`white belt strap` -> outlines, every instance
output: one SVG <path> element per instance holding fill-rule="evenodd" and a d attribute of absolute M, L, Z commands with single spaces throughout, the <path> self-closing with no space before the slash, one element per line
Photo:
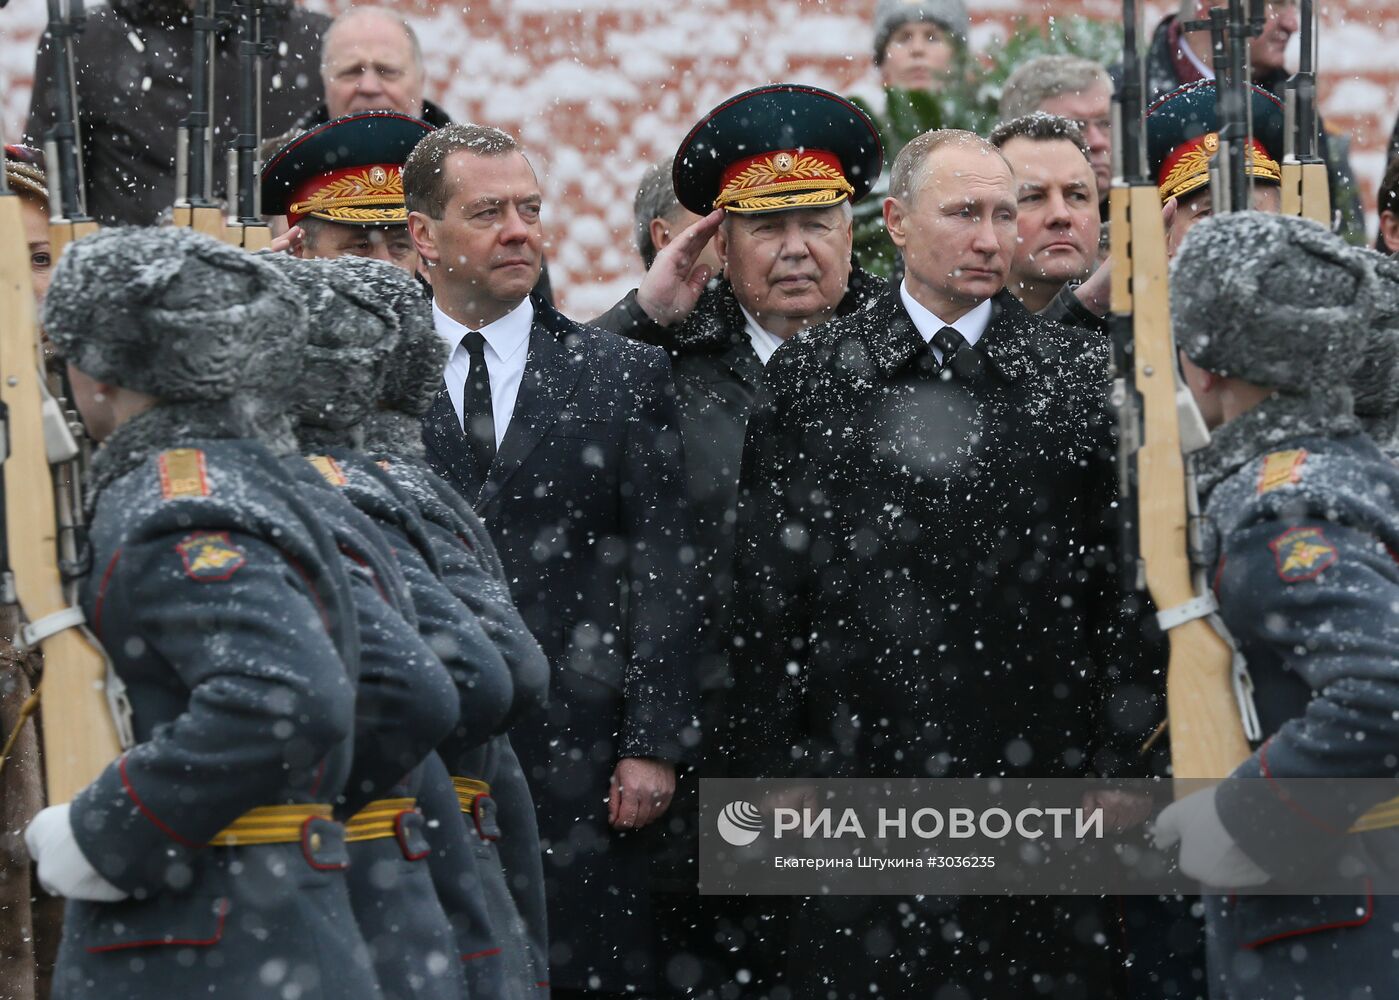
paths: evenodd
<path fill-rule="evenodd" d="M 1207 591 L 1201 595 L 1174 607 L 1158 612 L 1156 621 L 1165 632 L 1194 620 L 1205 618 L 1230 647 L 1232 659 L 1231 670 L 1231 682 L 1246 739 L 1255 743 L 1262 739 L 1261 726 L 1253 696 L 1254 686 L 1244 658 L 1223 621 L 1218 614 L 1218 604 L 1212 592 Z"/>
<path fill-rule="evenodd" d="M 1163 631 L 1168 631 L 1188 622 L 1213 615 L 1218 611 L 1218 604 L 1212 593 L 1206 593 L 1169 609 L 1157 612 L 1156 618 Z"/>
<path fill-rule="evenodd" d="M 19 634 L 19 647 L 26 652 L 34 650 L 45 640 L 67 629 L 85 625 L 85 616 L 79 607 L 69 607 L 53 613 L 22 627 Z"/>
<path fill-rule="evenodd" d="M 36 649 L 43 641 L 69 628 L 82 628 L 86 632 L 85 616 L 79 607 L 69 607 L 53 613 L 22 627 L 19 632 L 17 646 L 26 652 Z M 105 693 L 121 747 L 128 750 L 135 743 L 131 708 L 124 683 L 114 670 L 110 660 L 105 654 L 106 666 Z M 87 638 L 100 650 L 100 645 L 90 633 Z"/>

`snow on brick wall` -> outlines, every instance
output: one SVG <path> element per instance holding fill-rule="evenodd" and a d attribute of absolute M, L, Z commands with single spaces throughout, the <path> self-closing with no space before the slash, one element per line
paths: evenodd
<path fill-rule="evenodd" d="M 631 242 L 631 203 L 636 183 L 648 163 L 669 155 L 696 117 L 728 95 L 769 80 L 802 80 L 843 92 L 870 79 L 871 0 L 490 0 L 445 4 L 411 0 L 394 4 L 410 18 L 421 36 L 429 69 L 429 95 L 456 118 L 496 124 L 522 137 L 544 179 L 553 284 L 567 312 L 585 318 L 607 307 L 636 282 L 640 267 Z M 1354 163 L 1369 205 L 1384 168 L 1384 148 L 1399 101 L 1399 0 L 1331 0 L 1320 5 L 1323 109 L 1330 124 L 1354 135 Z M 27 109 L 34 47 L 45 16 L 39 0 L 19 0 L 0 14 L 0 84 L 5 135 L 17 136 Z M 1120 5 L 1112 0 L 1037 3 L 1024 0 L 972 0 L 974 48 L 993 46 L 1013 19 L 1074 15 L 1120 19 Z M 308 0 L 308 6 L 332 14 L 348 5 L 344 0 Z M 1175 4 L 1159 1 L 1147 8 L 1148 25 Z"/>

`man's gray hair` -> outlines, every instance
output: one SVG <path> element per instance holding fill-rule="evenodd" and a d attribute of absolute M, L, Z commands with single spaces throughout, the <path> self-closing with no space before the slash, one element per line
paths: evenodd
<path fill-rule="evenodd" d="M 1048 55 L 1035 58 L 1019 66 L 1005 82 L 999 106 L 1000 117 L 1005 120 L 1021 117 L 1039 110 L 1045 101 L 1067 94 L 1082 93 L 1100 84 L 1105 84 L 1111 89 L 1111 79 L 1102 65 L 1087 59 L 1070 55 Z"/>
<path fill-rule="evenodd" d="M 360 17 L 373 15 L 398 24 L 404 32 L 409 42 L 414 66 L 421 71 L 424 69 L 424 59 L 421 44 L 417 34 L 409 22 L 398 12 L 388 7 L 367 5 L 355 5 L 348 8 L 334 19 L 322 36 L 321 55 L 321 66 L 325 66 L 327 59 L 327 49 L 332 35 L 336 27 Z"/>
<path fill-rule="evenodd" d="M 1036 112 L 998 123 L 988 137 L 988 141 L 998 149 L 1002 149 L 1013 138 L 1024 138 L 1036 141 L 1068 141 L 1073 143 L 1087 160 L 1090 154 L 1080 128 L 1076 123 L 1066 118 L 1041 112 Z"/>
<path fill-rule="evenodd" d="M 973 132 L 956 129 L 931 130 L 918 136 L 905 145 L 896 158 L 890 172 L 889 195 L 907 205 L 915 198 L 926 176 L 928 162 L 936 151 L 944 147 L 955 145 L 973 148 L 980 148 L 1006 162 L 1000 150 Z"/>
<path fill-rule="evenodd" d="M 446 206 L 454 194 L 451 182 L 442 167 L 453 153 L 464 151 L 486 157 L 502 156 L 514 152 L 523 153 L 523 149 L 513 136 L 495 127 L 470 123 L 452 123 L 428 133 L 417 143 L 405 162 L 402 173 L 406 211 L 419 212 L 433 219 L 443 219 Z"/>
<path fill-rule="evenodd" d="M 672 177 L 673 157 L 652 165 L 642 175 L 634 199 L 634 231 L 636 246 L 645 266 L 648 270 L 654 262 L 658 249 L 652 241 L 650 223 L 656 219 L 674 220 L 680 205 L 674 190 Z"/>

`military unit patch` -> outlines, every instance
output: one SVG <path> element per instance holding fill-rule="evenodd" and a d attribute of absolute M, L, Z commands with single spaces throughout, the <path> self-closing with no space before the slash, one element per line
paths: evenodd
<path fill-rule="evenodd" d="M 319 455 L 308 457 L 310 462 L 329 484 L 338 488 L 346 486 L 348 481 L 337 461 L 330 456 Z"/>
<path fill-rule="evenodd" d="M 1274 552 L 1276 569 L 1279 578 L 1288 583 L 1308 581 L 1314 579 L 1324 571 L 1338 562 L 1339 554 L 1333 543 L 1326 539 L 1320 527 L 1297 527 L 1286 531 L 1269 543 L 1269 548 Z"/>
<path fill-rule="evenodd" d="M 1300 482 L 1302 478 L 1302 468 L 1308 453 L 1301 449 L 1273 452 L 1265 457 L 1256 492 L 1261 495 L 1284 486 Z"/>
<path fill-rule="evenodd" d="M 210 492 L 206 472 L 204 453 L 198 449 L 175 449 L 164 452 L 157 458 L 162 492 L 165 499 L 192 496 L 208 496 Z"/>
<path fill-rule="evenodd" d="M 229 580 L 246 562 L 246 557 L 242 549 L 232 542 L 227 532 L 198 531 L 188 535 L 177 544 L 176 549 L 180 553 L 187 577 L 200 582 L 216 582 Z"/>

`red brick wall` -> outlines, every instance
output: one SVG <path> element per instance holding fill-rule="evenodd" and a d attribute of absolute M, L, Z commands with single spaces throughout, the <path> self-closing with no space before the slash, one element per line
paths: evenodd
<path fill-rule="evenodd" d="M 566 310 L 583 317 L 603 309 L 635 282 L 639 269 L 630 234 L 632 193 L 647 162 L 669 155 L 698 115 L 731 93 L 770 80 L 799 79 L 842 91 L 869 79 L 872 0 L 496 0 L 443 4 L 411 0 L 395 5 L 407 12 L 420 32 L 429 66 L 429 94 L 457 118 L 493 123 L 518 133 L 531 148 L 545 181 L 553 283 Z M 1399 101 L 1399 0 L 1331 0 L 1320 5 L 1323 108 L 1331 124 L 1354 134 L 1356 170 L 1369 205 L 1384 167 L 1383 150 Z M 45 13 L 39 0 L 22 0 L 0 13 L 0 87 L 6 136 L 16 136 L 27 107 L 34 46 Z M 1073 14 L 1119 19 L 1121 6 L 1111 0 L 1035 4 L 1020 0 L 974 0 L 973 47 L 984 50 L 1020 14 L 1036 20 Z M 342 0 L 309 0 L 308 5 L 331 13 L 348 5 Z M 1148 24 L 1175 4 L 1158 2 L 1148 9 Z"/>

